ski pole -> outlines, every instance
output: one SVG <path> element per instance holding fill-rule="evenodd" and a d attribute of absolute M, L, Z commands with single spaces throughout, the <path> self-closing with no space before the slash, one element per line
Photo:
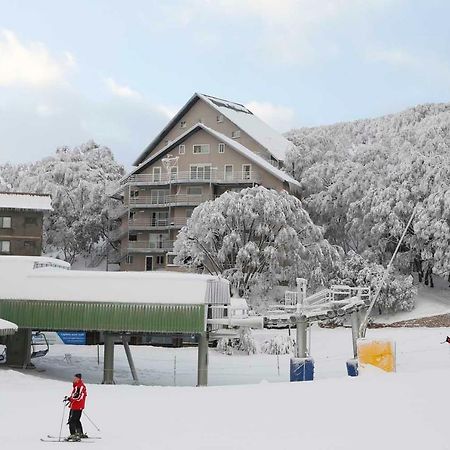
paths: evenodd
<path fill-rule="evenodd" d="M 60 428 L 59 434 L 58 441 L 61 441 L 62 429 L 64 421 L 65 411 L 66 403 L 63 403 L 63 407 L 61 423 Z"/>
<path fill-rule="evenodd" d="M 101 431 L 100 430 L 96 425 L 90 418 L 86 413 L 85 411 L 84 414 L 86 417 L 90 422 L 96 429 L 97 431 Z"/>

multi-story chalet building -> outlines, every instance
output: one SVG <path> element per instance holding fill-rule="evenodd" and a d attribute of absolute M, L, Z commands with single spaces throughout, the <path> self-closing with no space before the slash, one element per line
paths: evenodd
<path fill-rule="evenodd" d="M 173 243 L 180 228 L 185 225 L 194 208 L 204 201 L 211 200 L 228 190 L 237 190 L 256 185 L 260 185 L 278 190 L 297 191 L 299 183 L 282 170 L 285 153 L 292 144 L 257 117 L 243 105 L 209 96 L 195 93 L 191 98 L 139 156 L 135 162 L 136 168 L 123 178 L 115 196 L 123 201 L 123 207 L 117 215 L 121 225 L 112 238 L 121 245 L 121 270 L 151 270 L 169 268 L 173 263 Z"/>
<path fill-rule="evenodd" d="M 50 195 L 26 193 L 6 192 L 0 192 L 0 255 L 40 256 L 42 251 L 43 219 L 44 213 L 52 211 Z"/>

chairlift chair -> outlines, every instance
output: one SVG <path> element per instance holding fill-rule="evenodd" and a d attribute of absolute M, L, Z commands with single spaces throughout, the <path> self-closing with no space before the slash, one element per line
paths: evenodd
<path fill-rule="evenodd" d="M 48 341 L 44 333 L 38 331 L 32 333 L 31 348 L 32 346 L 31 358 L 43 357 L 47 354 L 49 350 L 49 346 Z"/>

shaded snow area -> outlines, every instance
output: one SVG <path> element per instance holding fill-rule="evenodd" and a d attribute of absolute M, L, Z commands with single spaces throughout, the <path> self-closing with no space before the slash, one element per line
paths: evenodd
<path fill-rule="evenodd" d="M 97 450 L 149 449 L 168 450 L 286 450 L 291 448 L 360 450 L 383 449 L 448 449 L 448 406 L 450 399 L 448 384 L 450 369 L 391 374 L 372 373 L 358 378 L 338 378 L 301 383 L 264 383 L 256 385 L 199 388 L 189 387 L 149 387 L 88 385 L 87 414 L 102 430 L 98 434 L 86 418 L 82 419 L 86 431 L 92 435 L 101 435 L 102 439 L 90 444 Z M 0 441 L 2 449 L 17 450 L 63 447 L 68 444 L 42 443 L 38 438 L 49 433 L 58 435 L 62 412 L 62 397 L 68 393 L 71 387 L 69 382 L 56 381 L 0 369 Z"/>
<path fill-rule="evenodd" d="M 446 328 L 390 328 L 369 330 L 366 337 L 393 339 L 396 343 L 398 372 L 422 372 L 432 369 L 444 369 L 450 371 L 450 344 L 441 344 L 449 332 Z M 272 383 L 289 381 L 289 355 L 271 355 L 259 353 L 255 355 L 246 355 L 236 350 L 231 357 L 211 348 L 209 354 L 209 386 L 258 383 L 266 381 Z M 196 386 L 197 348 L 166 348 L 143 346 L 131 346 L 136 367 L 141 383 L 148 385 L 177 386 Z M 103 346 L 99 347 L 100 365 L 97 360 L 97 346 L 84 346 L 52 345 L 47 356 L 32 360 L 40 372 L 34 376 L 65 380 L 69 379 L 80 370 L 88 383 L 102 383 Z M 310 352 L 315 361 L 316 380 L 335 378 L 347 378 L 345 361 L 352 357 L 351 330 L 342 328 L 332 329 L 324 329 L 314 326 L 311 332 L 311 347 Z M 117 383 L 133 383 L 123 347 L 117 344 L 115 351 L 115 379 Z M 275 336 L 288 336 L 288 330 L 255 330 L 253 333 L 259 346 Z"/>
<path fill-rule="evenodd" d="M 434 276 L 434 287 L 431 288 L 421 283 L 417 284 L 418 292 L 416 297 L 415 308 L 411 311 L 406 311 L 388 315 L 375 316 L 375 322 L 388 324 L 408 320 L 418 319 L 450 313 L 450 295 L 449 282 L 445 279 L 440 277 Z"/>

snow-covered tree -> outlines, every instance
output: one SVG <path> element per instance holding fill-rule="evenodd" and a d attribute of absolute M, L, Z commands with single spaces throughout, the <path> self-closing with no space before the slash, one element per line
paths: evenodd
<path fill-rule="evenodd" d="M 240 192 L 226 192 L 214 201 L 205 202 L 196 208 L 187 224 L 180 232 L 175 243 L 174 249 L 177 254 L 176 262 L 187 267 L 205 270 L 211 273 L 220 274 L 229 279 L 236 294 L 246 296 L 254 285 L 271 287 L 284 280 L 293 285 L 296 277 L 306 277 L 311 285 L 324 283 L 335 262 L 339 259 L 338 249 L 332 246 L 323 238 L 321 229 L 312 222 L 299 199 L 285 192 L 280 193 L 262 187 L 246 188 Z"/>
<path fill-rule="evenodd" d="M 15 165 L 7 164 L 0 167 L 0 179 L 3 183 L 3 189 L 14 191 L 45 193 L 51 194 L 53 210 L 44 223 L 44 247 L 46 251 L 57 251 L 66 261 L 73 262 L 76 256 L 91 251 L 94 246 L 106 238 L 108 223 L 108 211 L 114 207 L 108 196 L 124 173 L 123 167 L 116 162 L 112 153 L 107 147 L 100 146 L 92 141 L 72 149 L 64 147 L 58 149 L 55 154 L 35 163 Z"/>
<path fill-rule="evenodd" d="M 373 296 L 374 295 L 383 276 L 385 269 L 382 265 L 372 262 L 355 253 L 350 251 L 342 263 L 337 267 L 335 278 L 330 282 L 333 284 L 343 284 L 354 287 L 370 287 Z M 377 300 L 376 307 L 380 313 L 404 311 L 409 311 L 413 309 L 415 305 L 415 297 L 417 293 L 417 289 L 414 285 L 412 276 L 407 276 L 396 274 L 391 270 L 383 285 Z"/>
<path fill-rule="evenodd" d="M 324 228 L 324 237 L 334 244 L 342 246 L 346 252 L 351 250 L 364 254 L 378 263 L 386 265 L 414 209 L 416 213 L 411 229 L 407 235 L 396 263 L 406 267 L 405 261 L 418 261 L 425 271 L 448 276 L 450 268 L 450 104 L 422 105 L 400 113 L 379 118 L 308 129 L 294 130 L 289 135 L 295 146 L 286 158 L 286 167 L 302 185 L 303 198 L 302 202 L 314 222 Z"/>

